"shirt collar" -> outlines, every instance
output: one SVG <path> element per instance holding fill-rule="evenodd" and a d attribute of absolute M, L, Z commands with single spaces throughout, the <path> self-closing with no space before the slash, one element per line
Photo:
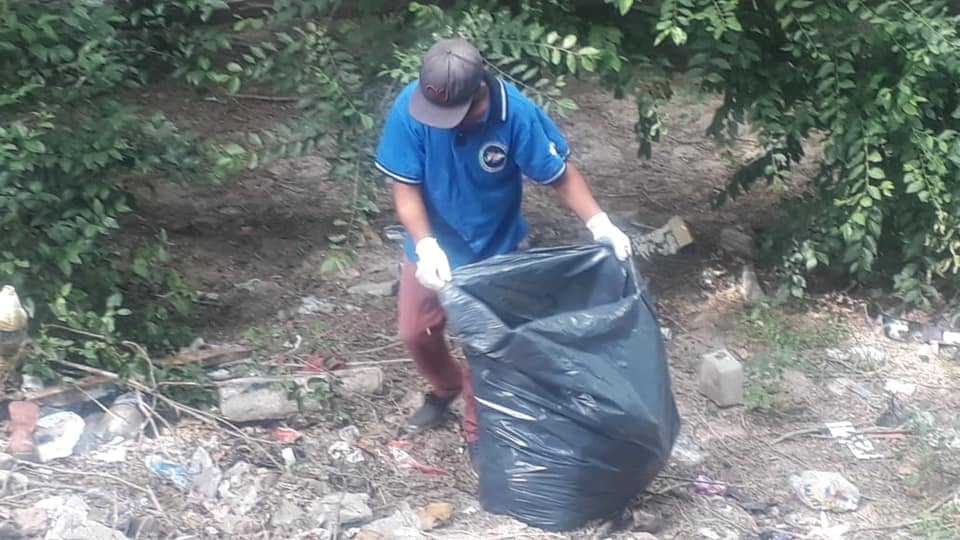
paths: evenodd
<path fill-rule="evenodd" d="M 485 120 L 488 124 L 491 120 L 503 123 L 507 122 L 508 107 L 508 103 L 505 86 L 502 80 L 491 74 L 485 74 L 485 81 L 490 91 L 489 100 L 489 104 Z"/>

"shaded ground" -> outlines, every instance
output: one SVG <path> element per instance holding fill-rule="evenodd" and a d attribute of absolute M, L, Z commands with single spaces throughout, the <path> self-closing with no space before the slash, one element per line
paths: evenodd
<path fill-rule="evenodd" d="M 716 246 L 721 227 L 762 228 L 775 218 L 775 193 L 760 193 L 716 211 L 708 205 L 712 188 L 721 188 L 735 168 L 703 134 L 713 104 L 682 93 L 668 109 L 670 134 L 648 162 L 635 157 L 634 106 L 582 87 L 576 97 L 582 109 L 560 124 L 571 140 L 575 158 L 603 204 L 619 222 L 659 226 L 676 213 L 688 221 L 696 243 L 675 256 L 655 258 L 640 265 L 657 300 L 663 323 L 673 333 L 668 346 L 675 391 L 684 425 L 677 453 L 662 477 L 638 501 L 637 508 L 659 516 L 655 532 L 658 538 L 799 538 L 824 525 L 820 514 L 804 506 L 789 490 L 788 477 L 804 470 L 838 471 L 860 488 L 864 500 L 856 513 L 827 515 L 827 525 L 845 524 L 854 530 L 907 523 L 942 500 L 957 483 L 957 450 L 948 448 L 959 402 L 956 364 L 947 354 L 920 356 L 916 347 L 890 342 L 864 321 L 862 301 L 842 296 L 821 297 L 794 311 L 763 311 L 750 318 L 737 291 L 741 264 Z M 319 268 L 329 249 L 326 237 L 351 187 L 328 182 L 326 162 L 318 156 L 277 163 L 227 186 L 184 189 L 159 184 L 143 189 L 142 234 L 159 225 L 168 229 L 180 268 L 220 301 L 204 311 L 196 333 L 209 341 L 241 342 L 256 347 L 261 364 L 301 365 L 317 355 L 340 357 L 352 365 L 381 361 L 386 377 L 383 395 L 340 403 L 345 419 L 312 414 L 288 422 L 305 435 L 297 444 L 298 466 L 281 473 L 259 449 L 278 459 L 281 446 L 269 437 L 275 424 L 244 427 L 245 440 L 188 419 L 171 435 L 142 441 L 123 464 L 96 464 L 98 469 L 152 488 L 181 538 L 322 538 L 310 520 L 312 503 L 329 492 L 365 492 L 376 517 L 391 514 L 401 502 L 417 508 L 434 501 L 450 502 L 455 510 L 451 524 L 428 534 L 444 538 L 637 537 L 635 531 L 606 532 L 596 526 L 565 535 L 551 535 L 482 511 L 476 497 L 477 480 L 468 467 L 456 419 L 435 431 L 411 436 L 411 454 L 448 474 L 434 475 L 398 468 L 387 450 L 405 416 L 417 406 L 425 387 L 395 339 L 395 297 L 349 293 L 350 286 L 394 280 L 400 247 L 373 234 L 354 268 L 322 275 Z M 260 502 L 245 515 L 221 516 L 222 505 L 190 499 L 145 471 L 143 457 L 157 451 L 185 463 L 198 443 L 206 447 L 224 470 L 240 460 L 263 467 Z M 718 346 L 730 348 L 755 371 L 764 366 L 783 377 L 779 388 L 750 383 L 751 400 L 770 407 L 717 409 L 697 391 L 696 359 Z M 181 95 L 157 95 L 175 115 L 211 130 L 237 130 L 289 114 L 282 104 L 244 101 L 218 103 Z M 587 241 L 586 231 L 548 190 L 531 188 L 526 203 L 534 246 Z M 146 495 L 104 478 L 85 477 L 84 496 L 108 525 L 154 512 Z M 841 419 L 871 429 L 885 412 L 910 429 L 870 439 L 883 458 L 863 462 L 829 436 L 810 430 Z M 366 454 L 363 462 L 348 465 L 329 456 L 328 449 L 344 425 L 357 425 Z M 950 513 L 912 528 L 850 532 L 844 538 L 926 537 L 957 518 Z M 702 475 L 727 484 L 743 499 L 772 506 L 751 513 L 732 499 L 691 492 L 690 480 Z M 55 471 L 30 494 L 0 499 L 0 504 L 26 508 L 70 477 Z M 306 514 L 286 528 L 271 522 L 283 501 L 291 502 Z M 331 312 L 305 316 L 295 311 L 307 294 L 330 304 Z M 899 397 L 883 390 L 889 378 L 916 384 L 915 394 Z M 56 467 L 90 471 L 90 457 L 62 459 Z M 388 197 L 374 229 L 395 223 Z M 753 150 L 746 138 L 731 151 L 740 160 Z M 867 353 L 848 353 L 854 346 L 868 346 Z M 939 443 L 928 434 L 946 434 Z"/>

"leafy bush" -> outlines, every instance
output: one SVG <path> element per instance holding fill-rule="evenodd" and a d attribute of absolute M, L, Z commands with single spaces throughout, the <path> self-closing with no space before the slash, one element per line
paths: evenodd
<path fill-rule="evenodd" d="M 495 72 L 511 80 L 551 112 L 563 114 L 577 105 L 562 93 L 568 78 L 592 73 L 617 96 L 634 98 L 640 113 L 636 129 L 639 155 L 648 156 L 665 130 L 656 107 L 671 96 L 671 75 L 683 70 L 706 91 L 724 96 L 708 132 L 724 141 L 745 127 L 755 129 L 764 154 L 738 171 L 717 202 L 742 195 L 758 182 L 799 187 L 785 205 L 790 219 L 768 239 L 794 294 L 802 294 L 808 275 L 823 268 L 839 268 L 858 281 L 886 275 L 905 300 L 923 306 L 939 297 L 935 285 L 955 279 L 960 268 L 959 207 L 960 142 L 956 129 L 960 121 L 958 17 L 945 0 L 810 1 L 662 0 L 642 3 L 629 0 L 563 2 L 556 0 L 417 2 L 308 0 L 250 4 L 214 0 L 90 1 L 62 0 L 41 3 L 0 2 L 0 209 L 0 277 L 21 289 L 36 320 L 66 318 L 51 307 L 62 299 L 76 318 L 115 310 L 115 331 L 165 350 L 181 342 L 175 326 L 188 315 L 193 295 L 184 277 L 174 272 L 161 230 L 152 245 L 124 251 L 113 240 L 124 218 L 137 205 L 126 186 L 148 171 L 184 182 L 218 181 L 244 168 L 255 169 L 278 157 L 320 152 L 331 161 L 333 177 L 352 183 L 354 195 L 344 202 L 343 230 L 328 239 L 340 252 L 323 266 L 327 269 L 349 263 L 352 246 L 361 241 L 377 185 L 369 159 L 385 105 L 398 85 L 415 76 L 419 55 L 438 36 L 462 35 L 477 43 Z M 138 90 L 163 78 L 225 96 L 256 87 L 297 97 L 300 110 L 291 121 L 259 130 L 238 141 L 208 141 L 178 130 L 168 119 L 131 106 Z M 792 168 L 805 157 L 810 140 L 823 143 L 818 173 L 809 185 L 793 179 Z"/>

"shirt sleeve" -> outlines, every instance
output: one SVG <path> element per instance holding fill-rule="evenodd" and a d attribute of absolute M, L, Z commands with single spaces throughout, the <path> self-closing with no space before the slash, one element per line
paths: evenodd
<path fill-rule="evenodd" d="M 566 160 L 571 152 L 567 141 L 551 118 L 539 107 L 533 106 L 530 114 L 519 123 L 517 130 L 515 161 L 525 176 L 540 184 L 549 184 L 560 178 L 566 170 Z"/>
<path fill-rule="evenodd" d="M 424 164 L 425 154 L 423 141 L 406 111 L 407 99 L 398 99 L 392 107 L 386 118 L 381 139 L 376 152 L 375 165 L 380 171 L 396 181 L 408 184 L 421 184 L 424 178 Z"/>

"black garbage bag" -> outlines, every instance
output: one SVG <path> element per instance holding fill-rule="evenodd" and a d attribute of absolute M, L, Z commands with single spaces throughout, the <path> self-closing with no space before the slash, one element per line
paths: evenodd
<path fill-rule="evenodd" d="M 529 525 L 556 532 L 580 528 L 590 520 L 617 516 L 665 466 L 680 428 L 660 326 L 650 294 L 631 263 L 622 263 L 605 245 L 537 249 L 499 256 L 458 269 L 451 284 L 440 293 L 450 327 L 461 343 L 469 364 L 478 409 L 480 501 L 487 512 L 511 516 Z"/>

